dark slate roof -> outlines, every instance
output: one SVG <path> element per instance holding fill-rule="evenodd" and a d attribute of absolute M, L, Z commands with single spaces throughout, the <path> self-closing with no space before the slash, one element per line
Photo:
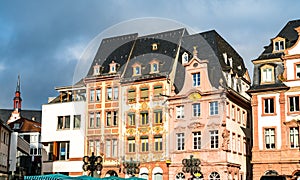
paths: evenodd
<path fill-rule="evenodd" d="M 138 35 L 136 32 L 135 34 L 131 34 L 114 37 L 108 38 L 106 38 L 102 40 L 95 57 L 88 72 L 87 77 L 92 76 L 93 74 L 93 68 L 96 63 L 104 68 L 102 71 L 103 75 L 104 74 L 109 72 L 109 64 L 114 60 L 121 68 L 126 62 L 129 57 L 131 50 Z"/>
<path fill-rule="evenodd" d="M 40 123 L 41 121 L 42 115 L 42 111 L 40 110 L 21 110 L 21 117 L 31 120 L 33 117 L 35 120 L 35 121 Z M 7 122 L 10 117 L 12 112 L 13 112 L 13 110 L 5 109 L 0 109 L 0 118 L 3 122 Z"/>
<path fill-rule="evenodd" d="M 281 37 L 285 38 L 286 44 L 285 43 L 286 48 L 292 47 L 296 42 L 298 38 L 298 34 L 295 29 L 296 28 L 300 26 L 300 20 L 292 20 L 294 21 L 289 21 L 285 26 L 279 33 L 276 37 Z M 272 40 L 269 45 L 265 47 L 265 49 L 262 53 L 257 59 L 257 60 L 264 59 L 268 59 L 281 57 L 282 54 L 283 56 L 283 52 L 279 53 L 272 53 L 273 49 L 273 47 Z"/>
<path fill-rule="evenodd" d="M 170 31 L 139 37 L 136 41 L 132 54 L 122 77 L 123 82 L 134 81 L 143 79 L 151 77 L 150 70 L 151 66 L 150 66 L 149 62 L 155 59 L 159 61 L 159 73 L 153 76 L 168 76 L 172 70 L 175 58 L 177 54 L 180 41 L 186 30 L 184 29 L 177 29 L 179 30 Z M 142 68 L 141 71 L 141 75 L 133 77 L 133 71 L 132 66 L 137 63 L 140 64 Z M 152 50 L 152 44 L 155 43 L 159 46 L 157 50 Z"/>

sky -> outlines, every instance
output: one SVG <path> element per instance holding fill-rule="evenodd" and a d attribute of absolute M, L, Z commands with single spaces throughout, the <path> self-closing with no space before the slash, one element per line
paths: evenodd
<path fill-rule="evenodd" d="M 285 1 L 273 0 L 168 0 L 153 0 L 149 1 L 135 0 L 55 0 L 49 1 L 31 0 L 2 0 L 0 6 L 0 109 L 12 109 L 14 93 L 16 89 L 18 73 L 21 78 L 21 85 L 22 109 L 32 109 L 41 110 L 43 104 L 47 103 L 49 97 L 57 96 L 58 94 L 54 87 L 66 86 L 74 83 L 74 74 L 84 59 L 93 59 L 94 51 L 88 49 L 95 49 L 100 43 L 101 39 L 112 34 L 106 32 L 118 27 L 120 33 L 135 32 L 135 26 L 127 26 L 126 30 L 122 29 L 124 22 L 134 22 L 138 19 L 162 19 L 164 23 L 169 21 L 188 26 L 196 32 L 202 32 L 214 29 L 241 55 L 251 75 L 253 70 L 251 61 L 259 56 L 265 46 L 270 43 L 270 39 L 275 37 L 286 24 L 290 20 L 300 19 L 299 14 L 300 1 L 294 0 Z M 145 22 L 143 28 L 148 29 Z M 94 48 L 90 47 L 92 43 Z"/>

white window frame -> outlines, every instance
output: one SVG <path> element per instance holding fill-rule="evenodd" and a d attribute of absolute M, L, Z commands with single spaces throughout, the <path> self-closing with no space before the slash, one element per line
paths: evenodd
<path fill-rule="evenodd" d="M 176 106 L 176 119 L 180 119 L 184 118 L 184 105 L 179 105 L 181 106 Z"/>

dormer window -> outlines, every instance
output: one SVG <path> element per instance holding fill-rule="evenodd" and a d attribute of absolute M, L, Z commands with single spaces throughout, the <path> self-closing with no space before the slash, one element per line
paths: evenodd
<path fill-rule="evenodd" d="M 280 37 L 276 37 L 278 38 L 273 39 L 273 52 L 283 51 L 285 48 L 285 39 Z"/>
<path fill-rule="evenodd" d="M 187 51 L 186 53 L 185 51 L 182 55 L 182 64 L 184 64 L 188 63 L 188 57 L 189 59 L 188 54 Z"/>
<path fill-rule="evenodd" d="M 270 65 L 266 65 L 262 67 L 261 68 L 261 84 L 266 84 L 273 83 L 274 81 L 274 67 Z"/>
<path fill-rule="evenodd" d="M 151 68 L 151 72 L 149 73 L 157 73 L 159 70 L 159 62 L 157 60 L 153 60 L 150 62 Z"/>
<path fill-rule="evenodd" d="M 15 123 L 13 129 L 20 129 L 20 124 L 19 123 Z"/>
<path fill-rule="evenodd" d="M 109 66 L 110 66 L 110 70 L 109 73 L 116 73 L 116 67 L 117 63 L 116 63 L 113 61 L 112 61 Z"/>
<path fill-rule="evenodd" d="M 100 64 L 99 66 L 97 62 L 94 66 L 94 71 L 93 75 L 100 75 Z"/>
<path fill-rule="evenodd" d="M 141 65 L 137 63 L 136 62 L 133 66 L 132 64 L 133 72 L 133 76 L 141 75 Z"/>
<path fill-rule="evenodd" d="M 155 51 L 158 49 L 158 44 L 157 43 L 153 43 L 152 46 L 152 50 Z"/>

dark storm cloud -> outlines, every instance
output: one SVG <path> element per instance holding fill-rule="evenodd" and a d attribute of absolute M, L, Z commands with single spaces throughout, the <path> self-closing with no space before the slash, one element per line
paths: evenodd
<path fill-rule="evenodd" d="M 30 0 L 24 1 L 11 0 L 0 2 L 0 81 L 1 85 L 0 102 L 0 108 L 11 108 L 18 74 L 21 74 L 21 89 L 24 109 L 41 109 L 41 105 L 46 103 L 48 97 L 58 95 L 53 87 L 71 85 L 74 70 L 81 54 L 89 43 L 98 33 L 115 24 L 130 19 L 146 17 L 159 17 L 172 19 L 188 25 L 198 32 L 215 29 L 242 55 L 251 73 L 252 69 L 250 60 L 258 56 L 262 51 L 264 46 L 268 44 L 270 39 L 275 36 L 284 25 L 290 20 L 299 18 L 297 8 L 300 4 L 298 1 L 278 2 L 267 0 L 247 0 L 243 1 L 235 0 L 213 0 L 209 1 L 199 0 L 179 1 L 157 0 L 148 1 L 132 0 L 100 0 L 89 0 L 85 1 L 73 0 L 54 0 L 48 1 Z"/>

